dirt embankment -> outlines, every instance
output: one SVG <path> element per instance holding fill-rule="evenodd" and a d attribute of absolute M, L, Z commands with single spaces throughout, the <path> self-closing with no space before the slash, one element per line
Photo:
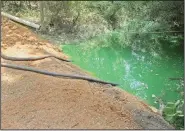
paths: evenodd
<path fill-rule="evenodd" d="M 116 87 L 111 87 L 107 85 L 89 82 L 84 80 L 69 79 L 63 78 L 58 78 L 30 72 L 14 70 L 2 67 L 1 69 L 2 73 L 2 97 L 1 101 L 2 105 L 1 127 L 4 129 L 168 129 L 173 128 L 165 122 L 159 115 L 154 113 L 147 105 L 134 96 Z M 59 49 L 46 41 L 39 39 L 35 34 L 25 27 L 4 18 L 2 20 L 2 52 L 9 56 L 23 57 L 34 56 L 40 56 L 44 55 L 46 51 L 63 58 L 68 59 L 68 57 L 62 53 Z M 63 73 L 84 75 L 89 76 L 88 73 L 81 70 L 76 66 L 66 62 L 60 61 L 54 58 L 49 58 L 36 61 L 30 61 L 18 62 L 5 60 L 1 58 L 1 62 L 5 63 L 29 66 L 50 71 Z"/>

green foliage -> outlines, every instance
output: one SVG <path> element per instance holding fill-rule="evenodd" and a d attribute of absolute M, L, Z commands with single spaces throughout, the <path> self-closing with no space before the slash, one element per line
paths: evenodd
<path fill-rule="evenodd" d="M 163 49 L 163 45 L 173 48 L 183 44 L 184 38 L 184 33 L 173 33 L 169 31 L 182 31 L 184 28 L 184 1 L 112 1 L 65 1 L 45 1 L 45 8 L 44 6 L 45 14 L 45 19 L 44 23 L 48 29 L 48 33 L 53 32 L 58 34 L 61 33 L 63 38 L 59 37 L 60 41 L 64 38 L 66 42 L 66 39 L 70 39 L 69 43 L 76 38 L 78 40 L 90 40 L 83 42 L 87 45 L 86 48 L 114 46 L 126 47 L 130 47 L 134 50 L 138 50 L 143 52 L 147 51 L 156 56 L 158 54 L 162 53 Z M 38 1 L 2 1 L 3 11 L 22 17 L 32 17 L 35 19 L 39 19 L 39 12 Z M 184 113 L 183 107 L 184 103 L 183 98 L 173 103 L 166 103 L 163 112 L 164 118 L 172 124 L 178 129 L 183 128 L 183 124 L 184 118 L 182 117 Z M 66 34 L 72 34 L 69 38 Z M 184 95 L 183 91 L 180 93 Z"/>
<path fill-rule="evenodd" d="M 164 119 L 168 121 L 169 123 L 173 124 L 176 128 L 177 129 L 183 129 L 184 127 L 184 110 L 182 110 L 182 107 L 184 107 L 184 100 L 177 100 L 175 103 L 171 102 L 169 102 L 167 103 L 165 108 L 163 110 L 163 115 Z"/>
<path fill-rule="evenodd" d="M 184 27 L 184 1 L 88 1 L 84 2 L 78 1 L 45 1 L 45 8 L 44 6 L 45 14 L 44 23 L 47 28 L 48 32 L 56 35 L 69 36 L 65 34 L 69 34 L 72 35 L 68 38 L 74 40 L 74 37 L 78 39 L 85 40 L 90 39 L 96 36 L 100 36 L 93 41 L 93 46 L 119 46 L 124 47 L 129 46 L 135 50 L 146 51 L 151 52 L 151 54 L 160 54 L 163 49 L 163 43 L 173 48 L 183 44 L 184 33 L 170 33 L 170 31 L 181 31 Z M 36 15 L 34 16 L 39 17 L 38 14 L 39 7 L 37 6 L 39 2 L 31 2 L 31 8 L 28 8 L 29 3 L 25 2 L 10 2 L 6 1 L 3 8 L 5 11 L 18 12 L 23 12 L 18 14 L 21 16 L 26 16 L 24 14 L 31 16 Z M 35 4 L 37 8 L 32 8 Z M 28 13 L 29 11 L 34 13 Z"/>
<path fill-rule="evenodd" d="M 7 12 L 18 17 L 20 17 L 30 21 L 33 21 L 37 23 L 39 22 L 39 11 L 37 7 L 36 9 L 37 3 L 28 1 L 0 1 L 4 3 L 1 4 L 3 4 L 2 11 Z"/>
<path fill-rule="evenodd" d="M 116 2 L 117 3 L 113 2 L 115 3 L 109 2 L 107 2 L 103 1 L 105 2 L 92 2 L 87 4 L 87 7 L 91 9 L 92 11 L 94 10 L 106 20 L 113 30 L 117 28 L 118 17 L 119 17 L 117 13 L 121 8 L 121 5 L 120 4 Z"/>
<path fill-rule="evenodd" d="M 92 11 L 96 11 L 100 15 L 111 25 L 111 19 L 114 20 L 114 27 L 112 26 L 115 30 L 108 33 L 104 35 L 100 35 L 97 40 L 97 36 L 94 40 L 98 44 L 92 44 L 99 46 L 114 46 L 114 44 L 124 47 L 128 46 L 134 49 L 134 50 L 147 51 L 152 54 L 161 54 L 163 49 L 162 46 L 164 43 L 173 48 L 183 44 L 183 33 L 177 33 L 169 32 L 174 30 L 180 32 L 183 27 L 183 3 L 182 1 L 178 2 L 170 1 L 172 2 L 158 1 L 151 2 L 145 1 L 136 2 L 131 1 L 117 2 L 110 3 L 112 2 L 89 2 L 88 8 Z M 175 11 L 172 9 L 176 9 Z M 157 7 L 157 12 L 156 10 Z"/>
<path fill-rule="evenodd" d="M 162 100 L 162 99 L 159 98 L 154 95 L 151 97 L 154 97 L 159 104 L 160 104 L 159 111 L 161 111 L 162 115 L 166 121 L 167 121 L 171 124 L 177 129 L 184 129 L 184 82 L 182 81 L 181 80 L 179 84 L 177 84 L 176 91 L 180 94 L 180 98 L 177 101 L 173 102 L 168 102 L 164 103 Z"/>

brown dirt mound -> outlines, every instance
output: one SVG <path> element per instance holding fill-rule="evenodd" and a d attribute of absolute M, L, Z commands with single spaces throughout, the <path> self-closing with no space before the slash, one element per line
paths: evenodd
<path fill-rule="evenodd" d="M 148 106 L 136 97 L 118 88 L 107 85 L 99 84 L 81 80 L 59 78 L 23 71 L 14 70 L 2 67 L 1 69 L 2 73 L 2 97 L 1 101 L 2 105 L 2 121 L 1 125 L 2 129 L 166 129 L 173 128 L 163 121 L 163 120 L 158 122 L 159 118 L 162 119 L 160 116 L 152 112 Z M 68 57 L 62 53 L 59 49 L 46 41 L 39 39 L 35 34 L 25 27 L 7 19 L 3 18 L 2 21 L 2 52 L 7 55 L 20 57 L 44 55 L 46 51 L 56 55 L 67 59 Z M 22 65 L 28 66 L 55 72 L 84 75 L 89 76 L 89 73 L 83 71 L 78 67 L 69 63 L 57 60 L 54 57 L 37 61 L 14 62 L 1 59 L 3 63 Z"/>

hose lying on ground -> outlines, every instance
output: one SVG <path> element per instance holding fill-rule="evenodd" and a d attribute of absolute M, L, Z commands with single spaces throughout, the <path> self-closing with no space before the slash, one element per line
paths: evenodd
<path fill-rule="evenodd" d="M 60 60 L 68 62 L 72 62 L 70 60 L 66 60 L 56 56 L 52 55 L 48 55 L 37 57 L 31 57 L 21 58 L 15 57 L 7 56 L 1 53 L 1 57 L 4 59 L 14 61 L 34 61 L 43 59 L 51 57 L 53 57 Z"/>
<path fill-rule="evenodd" d="M 80 79 L 89 81 L 94 82 L 106 84 L 111 84 L 113 86 L 117 86 L 118 84 L 113 83 L 104 81 L 91 78 L 83 76 L 76 75 L 64 74 L 52 72 L 50 72 L 43 70 L 39 70 L 37 69 L 24 66 L 21 66 L 10 64 L 1 63 L 1 67 L 5 67 L 14 69 L 28 71 L 42 74 L 51 76 L 60 77 L 68 77 L 74 79 Z"/>

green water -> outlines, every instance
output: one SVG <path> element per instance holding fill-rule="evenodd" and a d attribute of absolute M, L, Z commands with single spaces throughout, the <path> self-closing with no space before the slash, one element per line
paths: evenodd
<path fill-rule="evenodd" d="M 118 47 L 111 48 L 109 47 L 88 49 L 83 46 L 78 45 L 67 45 L 62 47 L 63 51 L 70 56 L 70 58 L 75 61 L 73 63 L 88 71 L 93 73 L 95 77 L 104 80 L 120 84 L 119 87 L 139 97 L 145 101 L 149 104 L 156 107 L 158 106 L 154 101 L 153 94 L 158 97 L 160 97 L 165 101 L 173 101 L 179 98 L 179 93 L 175 91 L 177 87 L 178 81 L 171 81 L 167 78 L 172 77 L 183 77 L 184 73 L 184 65 L 183 58 L 181 53 L 177 54 L 177 53 L 166 52 L 163 56 L 159 57 L 160 56 L 153 56 L 146 52 L 138 52 L 134 51 L 129 48 L 122 49 Z"/>

